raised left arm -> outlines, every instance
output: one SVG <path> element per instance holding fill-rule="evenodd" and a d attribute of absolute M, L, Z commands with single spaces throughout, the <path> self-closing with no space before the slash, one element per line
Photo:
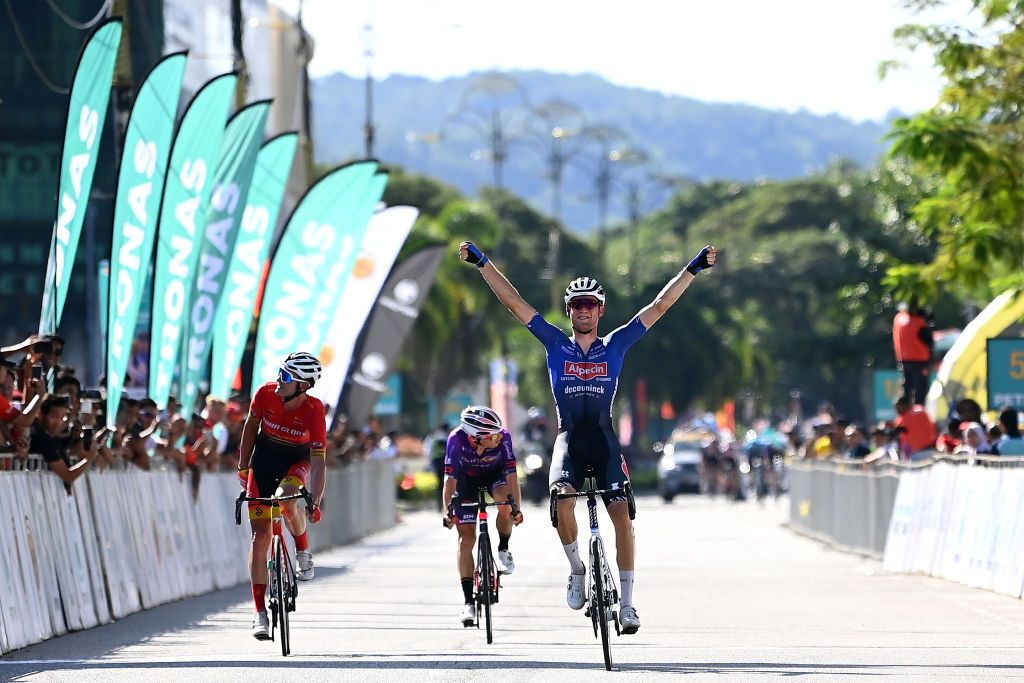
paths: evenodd
<path fill-rule="evenodd" d="M 716 261 L 717 251 L 713 245 L 707 245 L 700 252 L 687 266 L 671 279 L 650 304 L 643 308 L 638 315 L 645 328 L 649 328 L 663 316 L 682 295 L 700 271 L 713 267 Z"/>

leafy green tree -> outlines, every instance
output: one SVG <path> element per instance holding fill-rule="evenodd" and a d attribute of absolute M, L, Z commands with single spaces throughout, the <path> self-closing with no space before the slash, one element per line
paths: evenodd
<path fill-rule="evenodd" d="M 813 403 L 828 398 L 848 415 L 862 415 L 860 391 L 867 367 L 892 365 L 890 326 L 895 302 L 881 282 L 889 263 L 928 260 L 932 245 L 900 221 L 908 205 L 900 194 L 885 189 L 902 181 L 889 167 L 864 171 L 840 162 L 813 176 L 795 181 L 712 185 L 705 194 L 701 185 L 681 192 L 666 208 L 639 224 L 641 252 L 640 293 L 628 304 L 636 308 L 648 302 L 703 244 L 714 243 L 720 248 L 720 267 L 698 278 L 692 289 L 658 324 L 658 331 L 626 369 L 648 378 L 651 397 L 685 406 L 698 398 L 713 406 L 718 400 L 748 391 L 761 398 L 762 409 L 786 408 L 790 389 L 799 388 Z M 610 259 L 623 259 L 627 234 L 621 228 L 612 239 Z"/>
<path fill-rule="evenodd" d="M 547 248 L 551 222 L 514 195 L 492 189 L 484 190 L 482 201 L 471 201 L 458 196 L 452 189 L 428 178 L 394 171 L 384 198 L 390 204 L 408 204 L 421 209 L 421 216 L 403 249 L 403 256 L 429 244 L 444 244 L 447 250 L 435 283 L 403 353 L 402 371 L 415 382 L 424 396 L 440 400 L 456 383 L 487 375 L 487 362 L 505 350 L 520 366 L 520 401 L 545 405 L 550 399 L 543 352 L 528 331 L 516 322 L 474 270 L 457 258 L 458 243 L 469 238 L 488 252 L 530 303 L 549 314 L 556 312 L 569 272 L 558 272 L 552 280 L 543 280 L 538 276 L 547 264 Z M 566 265 L 569 269 L 592 261 L 593 253 L 589 245 L 558 227 Z"/>
<path fill-rule="evenodd" d="M 940 287 L 985 301 L 1007 287 L 1024 285 L 1024 232 L 1021 228 L 1024 217 L 1024 75 L 1024 3 L 1008 0 L 973 0 L 973 11 L 981 20 L 982 30 L 975 33 L 961 26 L 910 25 L 899 28 L 896 37 L 911 48 L 922 47 L 931 50 L 946 82 L 936 106 L 914 117 L 896 120 L 892 134 L 892 157 L 909 161 L 915 175 L 928 179 L 928 185 L 913 209 L 913 226 L 939 245 L 933 259 L 925 265 L 903 264 L 890 269 L 888 282 L 898 293 L 923 292 L 933 295 Z M 907 5 L 921 8 L 942 2 L 918 0 Z"/>

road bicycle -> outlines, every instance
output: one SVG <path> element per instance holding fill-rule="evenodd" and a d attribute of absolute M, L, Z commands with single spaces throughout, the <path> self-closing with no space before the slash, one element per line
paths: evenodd
<path fill-rule="evenodd" d="M 487 487 L 481 486 L 478 490 L 477 501 L 462 501 L 461 505 L 476 505 L 478 512 L 477 518 L 478 523 L 477 559 L 474 574 L 476 613 L 475 626 L 480 628 L 480 615 L 483 611 L 487 643 L 491 644 L 493 639 L 491 605 L 498 603 L 501 585 L 500 578 L 505 572 L 495 569 L 495 563 L 488 531 L 488 507 L 503 505 L 510 506 L 512 517 L 517 519 L 519 510 L 512 496 L 508 495 L 507 500 L 488 503 L 486 499 Z M 448 517 L 455 517 L 455 495 L 448 505 Z M 450 528 L 446 518 L 442 523 L 446 528 Z"/>
<path fill-rule="evenodd" d="M 619 595 L 616 583 L 609 566 L 598 524 L 596 497 L 606 494 L 622 495 L 623 489 L 597 489 L 592 466 L 588 466 L 582 491 L 569 493 L 553 493 L 551 500 L 552 520 L 557 523 L 557 500 L 575 498 L 587 498 L 587 503 L 591 536 L 589 547 L 589 575 L 587 601 L 587 607 L 584 614 L 591 619 L 595 637 L 601 640 L 606 671 L 612 671 L 613 661 L 610 648 L 610 634 L 609 621 L 614 627 L 615 635 L 621 635 L 617 606 L 619 602 Z M 625 490 L 630 507 L 632 504 L 632 495 L 627 482 Z"/>
<path fill-rule="evenodd" d="M 289 614 L 295 611 L 298 591 L 293 562 L 282 529 L 281 502 L 299 499 L 304 500 L 308 510 L 314 510 L 312 495 L 302 486 L 298 493 L 283 496 L 257 497 L 248 497 L 245 491 L 241 492 L 235 503 L 235 515 L 236 525 L 241 525 L 241 508 L 243 503 L 253 502 L 271 506 L 272 539 L 269 558 L 267 563 L 269 575 L 268 598 L 268 609 L 271 614 L 269 638 L 273 641 L 275 629 L 280 622 L 280 640 L 282 656 L 290 655 L 290 637 Z"/>

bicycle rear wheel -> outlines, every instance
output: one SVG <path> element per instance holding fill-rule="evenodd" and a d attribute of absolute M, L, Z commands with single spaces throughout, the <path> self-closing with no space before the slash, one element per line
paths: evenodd
<path fill-rule="evenodd" d="M 600 538 L 596 537 L 591 540 L 591 550 L 590 555 L 592 562 L 591 568 L 594 588 L 591 610 L 596 610 L 606 670 L 611 671 L 613 664 L 610 648 L 610 638 L 608 624 L 608 616 L 609 606 L 606 601 L 604 568 L 605 564 L 603 547 Z"/>
<path fill-rule="evenodd" d="M 479 583 L 477 596 L 478 602 L 483 608 L 487 643 L 491 645 L 493 641 L 491 607 L 493 601 L 494 569 L 491 556 L 489 539 L 486 534 L 481 534 L 478 543 L 478 553 Z"/>
<path fill-rule="evenodd" d="M 288 611 L 288 604 L 290 597 L 290 567 L 287 555 L 287 547 L 281 536 L 275 536 L 273 540 L 273 553 L 275 566 L 276 592 L 275 599 L 277 603 L 277 609 L 280 622 L 280 637 L 282 656 L 290 655 L 290 636 Z"/>

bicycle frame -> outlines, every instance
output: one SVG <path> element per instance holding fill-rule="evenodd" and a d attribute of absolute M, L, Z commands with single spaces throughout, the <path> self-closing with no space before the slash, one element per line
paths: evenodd
<path fill-rule="evenodd" d="M 478 488 L 476 501 L 478 533 L 477 546 L 477 560 L 475 569 L 477 614 L 476 627 L 480 626 L 480 608 L 483 608 L 488 645 L 493 642 L 491 615 L 491 605 L 498 602 L 501 585 L 500 577 L 504 572 L 495 570 L 495 563 L 488 528 L 489 515 L 487 508 L 492 506 L 509 505 L 514 518 L 518 513 L 518 507 L 510 493 L 505 501 L 497 501 L 490 503 L 486 502 L 487 487 L 482 486 Z M 454 517 L 455 495 L 448 505 L 448 513 Z M 471 501 L 463 501 L 461 505 L 475 504 Z M 448 526 L 446 521 L 443 525 Z"/>
<path fill-rule="evenodd" d="M 235 515 L 236 525 L 241 525 L 241 507 L 244 502 L 256 502 L 271 506 L 271 526 L 272 536 L 269 556 L 267 561 L 268 573 L 268 608 L 272 615 L 270 630 L 270 638 L 274 640 L 274 631 L 279 620 L 281 627 L 281 647 L 283 656 L 290 654 L 290 634 L 288 613 L 295 611 L 298 592 L 294 569 L 283 531 L 281 503 L 285 501 L 303 499 L 310 510 L 314 508 L 312 497 L 303 486 L 298 493 L 284 496 L 256 497 L 248 497 L 243 490 L 235 501 Z"/>
<path fill-rule="evenodd" d="M 612 620 L 616 635 L 621 635 L 618 614 L 615 608 L 619 601 L 618 589 L 608 563 L 599 527 L 597 511 L 597 496 L 609 493 L 622 493 L 618 490 L 596 489 L 596 483 L 591 476 L 584 481 L 584 491 L 580 492 L 553 494 L 553 506 L 557 500 L 586 497 L 591 535 L 589 563 L 590 569 L 589 573 L 587 607 L 584 615 L 591 618 L 595 636 L 601 639 L 606 669 L 612 671 L 612 663 L 607 622 Z"/>

